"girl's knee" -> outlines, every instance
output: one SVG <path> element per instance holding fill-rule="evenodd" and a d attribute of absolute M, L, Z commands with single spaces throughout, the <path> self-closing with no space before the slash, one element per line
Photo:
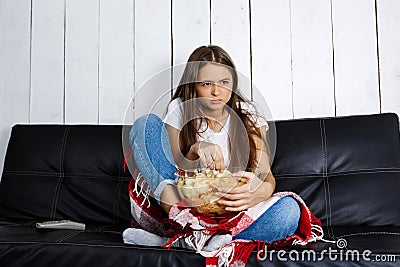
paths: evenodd
<path fill-rule="evenodd" d="M 234 238 L 251 239 L 258 239 L 263 240 L 267 242 L 271 242 L 277 240 L 285 238 L 290 235 L 294 234 L 298 227 L 300 216 L 300 207 L 296 200 L 290 196 L 286 196 L 279 200 L 273 205 L 263 214 L 251 225 L 236 236 Z"/>
<path fill-rule="evenodd" d="M 148 115 L 144 115 L 135 120 L 135 121 L 132 128 L 142 128 L 156 126 L 163 124 L 162 120 L 156 115 L 154 114 L 146 114 Z"/>
<path fill-rule="evenodd" d="M 131 128 L 130 133 L 130 139 L 131 143 L 132 143 L 134 136 L 135 138 L 140 131 L 144 137 L 145 130 L 148 129 L 152 129 L 161 127 L 163 124 L 162 120 L 156 115 L 154 114 L 148 114 L 140 117 L 136 119 Z"/>
<path fill-rule="evenodd" d="M 298 203 L 294 198 L 290 196 L 285 196 L 287 197 L 284 197 L 280 200 L 285 207 L 288 211 L 291 211 L 292 215 L 300 215 L 300 207 Z"/>
<path fill-rule="evenodd" d="M 280 201 L 283 209 L 285 210 L 284 215 L 285 218 L 281 218 L 287 222 L 284 224 L 287 228 L 293 230 L 294 232 L 297 228 L 300 217 L 301 212 L 300 207 L 298 203 L 293 197 L 288 196 L 283 198 Z"/>

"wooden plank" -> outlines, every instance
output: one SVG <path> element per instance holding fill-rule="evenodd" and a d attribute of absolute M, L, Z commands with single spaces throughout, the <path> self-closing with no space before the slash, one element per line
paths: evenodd
<path fill-rule="evenodd" d="M 122 124 L 129 104 L 134 92 L 133 86 L 134 84 L 134 32 L 133 34 L 134 26 L 134 3 L 130 0 L 121 0 L 117 1 L 100 1 L 100 8 L 99 57 L 99 124 Z"/>
<path fill-rule="evenodd" d="M 332 0 L 332 15 L 334 34 L 333 34 L 335 57 L 335 63 L 336 105 L 337 115 L 343 115 L 373 113 L 379 112 L 379 96 L 376 37 L 375 8 L 374 0 L 355 0 L 351 1 L 341 0 Z"/>
<path fill-rule="evenodd" d="M 251 16 L 252 62 L 253 90 L 253 98 L 259 105 L 264 107 L 268 106 L 268 110 L 272 113 L 270 116 L 276 120 L 289 119 L 293 118 L 292 105 L 291 55 L 290 24 L 290 10 L 289 1 L 279 1 L 271 0 L 263 1 L 253 0 L 251 3 Z M 267 109 L 263 111 L 268 115 Z"/>
<path fill-rule="evenodd" d="M 172 66 L 174 67 L 172 75 L 173 79 L 173 89 L 178 85 L 186 63 L 190 55 L 197 47 L 210 44 L 210 8 L 209 1 L 187 0 L 172 0 L 173 16 L 172 24 L 173 48 L 173 62 Z"/>
<path fill-rule="evenodd" d="M 251 89 L 250 82 L 251 78 L 250 61 L 250 30 L 249 7 L 249 0 L 238 0 L 234 1 L 228 0 L 211 0 L 211 43 L 222 47 L 232 58 L 241 77 L 239 80 L 242 91 L 247 98 L 251 99 Z"/>
<path fill-rule="evenodd" d="M 170 99 L 171 73 L 170 67 L 171 63 L 171 2 L 163 0 L 150 0 L 146 1 L 135 1 L 135 85 L 134 118 L 141 116 L 150 112 L 162 116 L 167 105 Z"/>
<path fill-rule="evenodd" d="M 294 118 L 307 117 L 334 116 L 335 112 L 334 105 L 333 58 L 331 32 L 331 12 L 329 0 L 311 0 L 309 1 L 291 0 L 291 25 L 292 47 L 293 103 Z"/>
<path fill-rule="evenodd" d="M 81 123 L 98 124 L 98 51 L 99 13 L 99 0 L 89 0 L 85 1 L 75 0 L 68 0 L 66 3 L 66 19 L 65 76 L 65 123 Z"/>
<path fill-rule="evenodd" d="M 31 6 L 28 0 L 23 1 L 3 0 L 0 3 L 0 34 L 1 38 L 0 47 L 0 174 L 2 173 L 5 154 L 12 126 L 17 123 L 29 123 L 29 101 L 30 79 L 30 28 Z"/>
<path fill-rule="evenodd" d="M 40 1 L 33 1 L 32 14 L 32 30 L 31 83 L 31 104 L 30 121 L 33 123 L 63 123 L 64 82 L 64 0 L 42 0 Z"/>
<path fill-rule="evenodd" d="M 400 4 L 398 0 L 377 0 L 378 37 L 380 76 L 381 102 L 381 112 L 396 112 L 400 117 L 400 38 L 398 38 L 398 33 L 400 26 Z"/>

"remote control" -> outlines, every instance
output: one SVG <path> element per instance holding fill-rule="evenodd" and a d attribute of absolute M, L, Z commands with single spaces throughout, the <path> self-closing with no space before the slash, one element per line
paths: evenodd
<path fill-rule="evenodd" d="M 36 223 L 36 228 L 41 229 L 61 229 L 80 230 L 85 230 L 85 224 L 76 222 L 69 220 L 61 220 L 57 221 L 47 221 L 39 223 Z"/>

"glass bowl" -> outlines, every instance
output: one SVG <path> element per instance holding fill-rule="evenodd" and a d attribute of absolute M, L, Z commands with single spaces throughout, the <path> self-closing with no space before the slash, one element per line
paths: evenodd
<path fill-rule="evenodd" d="M 179 177 L 177 183 L 178 192 L 188 205 L 195 208 L 200 214 L 215 215 L 221 215 L 226 213 L 225 206 L 218 203 L 218 200 L 224 197 L 216 195 L 218 189 L 222 188 L 230 190 L 238 186 L 240 186 L 246 183 L 246 179 L 239 176 L 232 176 L 231 172 L 226 170 L 221 173 L 217 171 L 205 170 L 200 172 L 197 170 L 180 170 L 178 174 Z"/>

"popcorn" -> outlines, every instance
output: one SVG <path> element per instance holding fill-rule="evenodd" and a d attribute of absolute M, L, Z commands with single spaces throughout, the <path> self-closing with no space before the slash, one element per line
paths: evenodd
<path fill-rule="evenodd" d="M 177 182 L 178 190 L 189 205 L 196 208 L 199 213 L 215 215 L 220 215 L 226 213 L 225 206 L 218 203 L 218 201 L 222 197 L 215 195 L 219 188 L 224 188 L 233 189 L 234 187 L 242 185 L 246 183 L 246 179 L 241 177 L 232 176 L 231 172 L 225 169 L 223 172 L 208 170 L 202 172 L 194 171 L 185 171 L 179 173 L 179 177 Z"/>

